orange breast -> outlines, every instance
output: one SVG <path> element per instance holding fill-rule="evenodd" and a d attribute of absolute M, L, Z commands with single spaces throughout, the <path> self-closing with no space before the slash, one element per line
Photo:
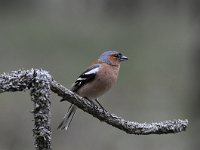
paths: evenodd
<path fill-rule="evenodd" d="M 80 88 L 77 92 L 80 96 L 90 98 L 88 99 L 93 99 L 97 98 L 101 96 L 105 93 L 113 86 L 117 79 L 119 68 L 121 66 L 110 67 L 109 65 L 105 65 L 103 69 L 100 69 L 99 73 L 96 76 L 94 80 Z M 108 67 L 110 68 L 107 68 Z"/>

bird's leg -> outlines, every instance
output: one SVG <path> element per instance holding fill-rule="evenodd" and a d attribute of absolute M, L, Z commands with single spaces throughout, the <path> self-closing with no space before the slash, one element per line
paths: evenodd
<path fill-rule="evenodd" d="M 93 106 L 93 107 L 97 106 L 97 104 L 98 104 L 98 106 L 100 106 L 101 109 L 104 111 L 106 111 L 105 108 L 98 102 L 98 98 L 95 99 L 95 102 L 93 100 L 90 100 L 89 98 L 86 97 L 83 97 L 89 101 L 90 101 Z M 95 103 L 95 102 L 97 102 Z M 98 103 L 96 104 L 96 103 Z"/>
<path fill-rule="evenodd" d="M 101 110 L 102 108 L 104 112 L 105 111 L 104 107 L 98 102 L 98 98 L 96 98 L 95 101 L 101 108 Z"/>
<path fill-rule="evenodd" d="M 90 101 L 90 103 L 91 103 L 94 108 L 96 105 L 97 104 L 93 103 L 95 102 L 86 97 L 83 98 L 88 99 L 86 100 Z"/>

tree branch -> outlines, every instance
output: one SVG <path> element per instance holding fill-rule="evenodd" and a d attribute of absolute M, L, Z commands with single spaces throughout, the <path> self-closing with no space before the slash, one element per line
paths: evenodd
<path fill-rule="evenodd" d="M 51 148 L 51 138 L 50 117 L 50 84 L 52 80 L 52 78 L 47 71 L 35 69 L 36 70 L 32 69 L 33 70 L 23 70 L 13 71 L 12 73 L 8 74 L 3 73 L 5 74 L 0 75 L 0 93 L 7 92 L 23 91 L 26 90 L 30 89 L 31 100 L 34 102 L 34 110 L 32 111 L 34 115 L 34 122 L 33 135 L 35 138 L 35 142 L 34 142 L 36 150 L 50 150 Z"/>
<path fill-rule="evenodd" d="M 55 93 L 64 98 L 61 100 L 66 100 L 69 102 L 74 104 L 84 111 L 99 119 L 101 121 L 103 121 L 109 124 L 130 134 L 144 135 L 153 134 L 161 134 L 176 133 L 187 130 L 186 129 L 188 124 L 188 120 L 187 119 L 183 120 L 178 119 L 176 120 L 170 121 L 172 120 L 167 121 L 151 123 L 140 123 L 131 121 L 127 121 L 122 118 L 110 113 L 107 111 L 100 108 L 95 104 L 88 100 L 67 89 L 66 88 L 55 81 L 52 81 L 51 86 L 51 90 Z"/>
<path fill-rule="evenodd" d="M 34 116 L 34 125 L 33 134 L 35 137 L 35 142 L 36 150 L 50 150 L 51 148 L 51 137 L 50 118 L 50 84 L 49 80 L 51 79 L 51 76 L 50 76 L 44 72 L 44 73 L 38 70 L 34 70 L 33 75 L 33 79 L 31 83 L 30 91 L 31 99 L 34 103 L 34 108 L 33 112 Z"/>
<path fill-rule="evenodd" d="M 177 133 L 186 130 L 188 124 L 188 120 L 179 120 L 181 119 L 171 121 L 167 121 L 151 123 L 140 123 L 131 121 L 127 121 L 122 118 L 108 112 L 100 108 L 95 104 L 88 100 L 74 93 L 55 81 L 52 77 L 47 71 L 40 69 L 33 69 L 29 70 L 22 70 L 14 71 L 9 74 L 3 73 L 5 74 L 0 75 L 0 93 L 7 92 L 23 91 L 30 89 L 31 93 L 31 99 L 34 103 L 34 108 L 33 112 L 35 121 L 34 125 L 33 134 L 35 138 L 35 145 L 37 150 L 43 150 L 41 149 L 51 150 L 51 139 L 50 116 L 50 103 L 49 99 L 50 95 L 50 90 L 62 97 L 64 101 L 65 100 L 78 106 L 79 108 L 97 118 L 101 121 L 103 121 L 109 124 L 130 134 L 144 135 L 151 134 L 160 134 Z"/>

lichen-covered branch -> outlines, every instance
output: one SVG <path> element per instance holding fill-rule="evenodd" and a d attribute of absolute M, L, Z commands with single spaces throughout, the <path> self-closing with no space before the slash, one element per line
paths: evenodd
<path fill-rule="evenodd" d="M 60 84 L 56 82 L 48 72 L 44 70 L 40 69 L 33 69 L 29 70 L 22 70 L 14 71 L 9 74 L 4 73 L 0 75 L 0 93 L 7 92 L 23 91 L 29 89 L 31 94 L 31 99 L 34 103 L 34 108 L 33 112 L 35 121 L 34 125 L 33 134 L 35 138 L 35 145 L 37 150 L 43 150 L 41 149 L 51 150 L 51 139 L 50 116 L 50 99 L 49 101 L 50 94 L 50 90 L 59 95 L 62 99 L 74 104 L 84 111 L 99 119 L 100 120 L 105 122 L 130 134 L 146 135 L 149 134 L 160 134 L 175 133 L 187 130 L 186 129 L 188 124 L 188 120 L 179 120 L 181 119 L 170 121 L 166 121 L 155 123 L 140 123 L 132 121 L 127 121 L 122 118 L 108 112 L 100 108 L 95 104 L 88 100 L 79 96 L 75 93 L 72 92 Z"/>
<path fill-rule="evenodd" d="M 81 97 L 67 89 L 55 81 L 52 81 L 51 86 L 52 91 L 56 93 L 64 99 L 61 100 L 65 100 L 70 102 L 74 104 L 84 111 L 99 119 L 101 121 L 103 121 L 130 134 L 144 135 L 153 134 L 164 134 L 181 132 L 186 130 L 188 124 L 188 120 L 181 120 L 181 119 L 170 121 L 172 120 L 167 121 L 150 123 L 140 123 L 132 121 L 128 121 L 109 112 L 100 108 L 94 103 L 82 97 Z"/>
<path fill-rule="evenodd" d="M 33 111 L 34 117 L 34 123 L 33 134 L 35 138 L 35 142 L 36 150 L 50 150 L 51 148 L 51 137 L 50 118 L 50 82 L 51 76 L 38 70 L 34 70 L 33 75 L 33 79 L 31 83 L 30 91 L 31 99 L 34 103 L 34 107 Z"/>
<path fill-rule="evenodd" d="M 36 150 L 50 150 L 51 148 L 51 138 L 50 117 L 50 84 L 52 80 L 52 78 L 47 71 L 35 69 L 36 70 L 33 69 L 29 70 L 23 70 L 13 71 L 13 72 L 9 74 L 3 73 L 5 74 L 0 75 L 0 93 L 7 92 L 23 91 L 26 90 L 30 89 L 31 100 L 34 102 L 34 110 L 33 108 L 34 122 L 33 135 L 35 138 L 35 142 L 34 142 Z"/>

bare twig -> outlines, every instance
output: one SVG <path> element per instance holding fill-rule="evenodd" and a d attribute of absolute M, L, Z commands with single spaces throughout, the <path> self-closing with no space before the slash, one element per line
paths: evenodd
<path fill-rule="evenodd" d="M 188 124 L 188 120 L 179 120 L 181 119 L 170 121 L 165 121 L 157 123 L 140 123 L 131 121 L 127 121 L 122 118 L 110 113 L 107 111 L 103 110 L 93 103 L 88 100 L 77 95 L 55 81 L 52 77 L 47 71 L 40 69 L 33 69 L 29 70 L 22 70 L 14 71 L 9 74 L 3 73 L 5 74 L 0 75 L 0 93 L 7 92 L 22 91 L 30 89 L 31 91 L 31 99 L 34 103 L 34 108 L 33 112 L 35 121 L 35 125 L 33 130 L 33 134 L 35 138 L 36 149 L 40 150 L 44 149 L 49 150 L 51 149 L 51 139 L 50 116 L 50 103 L 49 99 L 50 95 L 50 89 L 56 93 L 64 99 L 78 106 L 79 108 L 97 118 L 100 120 L 105 122 L 130 134 L 146 135 L 149 134 L 160 134 L 177 133 L 186 130 Z"/>

